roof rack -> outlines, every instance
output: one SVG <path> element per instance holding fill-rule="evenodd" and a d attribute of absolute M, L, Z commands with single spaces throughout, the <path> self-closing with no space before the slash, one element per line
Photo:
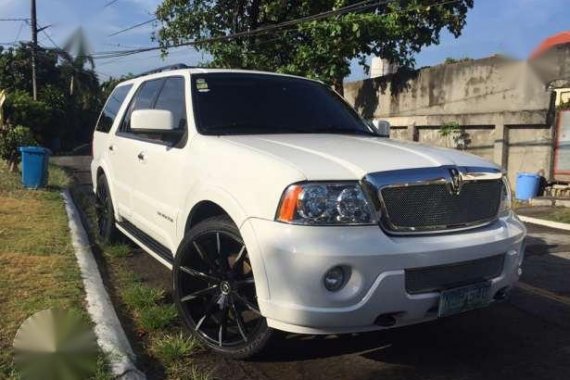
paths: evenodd
<path fill-rule="evenodd" d="M 136 78 L 152 74 L 169 71 L 175 70 L 192 68 L 193 67 L 182 63 L 177 63 L 179 64 L 175 64 L 161 67 L 148 71 L 139 74 L 134 77 Z"/>

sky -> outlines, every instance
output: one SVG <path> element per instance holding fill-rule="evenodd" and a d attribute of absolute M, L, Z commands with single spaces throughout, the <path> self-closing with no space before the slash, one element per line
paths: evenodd
<path fill-rule="evenodd" d="M 440 44 L 424 48 L 416 57 L 417 67 L 437 65 L 449 57 L 458 58 L 468 57 L 479 58 L 497 54 L 504 54 L 521 59 L 527 58 L 535 47 L 548 36 L 566 30 L 570 30 L 570 0 L 475 0 L 475 6 L 468 14 L 466 26 L 461 36 L 457 39 L 447 32 L 443 32 Z M 160 0 L 117 0 L 105 7 L 111 0 L 37 0 L 38 26 L 52 25 L 39 35 L 39 44 L 46 47 L 61 46 L 79 25 L 84 28 L 93 52 L 100 52 L 154 46 L 151 36 L 157 25 L 149 24 L 112 37 L 108 35 L 128 27 L 151 19 Z M 157 67 L 175 63 L 184 63 L 192 65 L 207 61 L 208 57 L 190 47 L 183 47 L 172 50 L 165 60 L 158 51 L 149 52 L 126 57 L 97 60 L 95 69 L 102 81 L 111 76 L 115 77 L 128 73 L 139 73 Z M 0 44 L 31 39 L 30 27 L 23 22 L 0 22 Z M 0 0 L 0 18 L 29 18 L 30 0 Z M 366 75 L 356 62 L 352 62 L 349 81 L 363 79 Z"/>

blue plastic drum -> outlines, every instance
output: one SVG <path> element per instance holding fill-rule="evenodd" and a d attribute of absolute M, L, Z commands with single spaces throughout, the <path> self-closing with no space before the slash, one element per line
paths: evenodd
<path fill-rule="evenodd" d="M 46 186 L 48 178 L 48 163 L 50 151 L 46 148 L 35 146 L 27 146 L 25 147 L 19 147 L 19 150 L 22 154 L 22 182 L 25 187 L 35 189 Z"/>
<path fill-rule="evenodd" d="M 527 201 L 537 196 L 539 191 L 541 176 L 534 173 L 517 173 L 516 181 L 515 198 L 522 201 Z"/>

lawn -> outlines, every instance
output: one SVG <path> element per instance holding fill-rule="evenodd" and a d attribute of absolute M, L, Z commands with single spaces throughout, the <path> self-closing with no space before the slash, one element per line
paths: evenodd
<path fill-rule="evenodd" d="M 22 188 L 18 175 L 8 172 L 7 165 L 0 160 L 0 269 L 0 335 L 0 378 L 19 378 L 12 365 L 12 342 L 17 329 L 26 318 L 39 311 L 49 308 L 62 308 L 79 310 L 84 314 L 84 292 L 80 274 L 69 236 L 68 221 L 60 191 L 70 183 L 67 175 L 60 169 L 51 166 L 48 188 L 43 190 L 26 190 Z M 104 378 L 108 376 L 105 369 L 101 368 L 97 378 Z"/>
<path fill-rule="evenodd" d="M 544 217 L 546 219 L 558 222 L 566 223 L 570 223 L 570 208 L 566 208 L 560 207 L 561 208 L 556 208 L 552 210 L 552 212 L 545 214 Z"/>
<path fill-rule="evenodd" d="M 89 234 L 95 243 L 95 249 L 101 253 L 102 264 L 108 277 L 107 281 L 116 308 L 121 317 L 123 325 L 126 329 L 138 358 L 138 366 L 149 378 L 160 378 L 182 380 L 209 380 L 215 377 L 212 365 L 205 360 L 206 352 L 181 326 L 174 306 L 168 296 L 166 289 L 151 285 L 144 281 L 141 273 L 137 273 L 131 266 L 129 260 L 135 254 L 147 255 L 127 241 L 123 243 L 103 247 L 96 242 L 94 201 L 93 196 L 87 189 L 72 189 L 73 198 L 82 211 L 89 228 Z"/>

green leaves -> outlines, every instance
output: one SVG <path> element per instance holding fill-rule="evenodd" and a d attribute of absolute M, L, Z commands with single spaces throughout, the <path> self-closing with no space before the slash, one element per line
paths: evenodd
<path fill-rule="evenodd" d="M 272 31 L 233 39 L 201 44 L 196 47 L 212 56 L 210 66 L 278 71 L 321 79 L 341 90 L 343 78 L 350 73 L 350 61 L 357 57 L 361 64 L 366 64 L 365 56 L 378 55 L 402 66 L 413 66 L 414 56 L 422 47 L 439 42 L 440 29 L 447 28 L 457 37 L 465 24 L 466 13 L 473 5 L 473 0 L 461 0 L 442 4 L 440 0 L 403 0 L 379 4 L 372 7 L 357 0 L 300 0 L 295 2 L 278 0 L 220 0 L 216 1 L 198 0 L 190 2 L 183 0 L 164 0 L 155 13 L 163 26 L 155 36 L 163 48 L 183 42 L 250 31 L 309 16 L 353 6 L 351 12 L 280 28 Z"/>

